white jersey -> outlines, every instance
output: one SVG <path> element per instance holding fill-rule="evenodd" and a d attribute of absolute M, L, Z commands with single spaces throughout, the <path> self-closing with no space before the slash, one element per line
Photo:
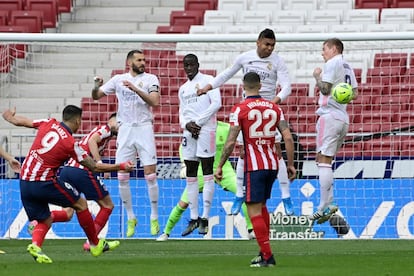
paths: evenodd
<path fill-rule="evenodd" d="M 191 80 L 187 80 L 179 89 L 179 98 L 180 104 L 179 113 L 180 123 L 181 127 L 185 129 L 185 126 L 188 122 L 193 121 L 198 125 L 202 127 L 204 126 L 215 129 L 216 128 L 217 120 L 216 113 L 222 107 L 221 100 L 220 90 L 216 88 L 209 91 L 201 96 L 197 96 L 197 90 L 203 87 L 212 81 L 213 77 L 200 72 Z"/>
<path fill-rule="evenodd" d="M 277 82 L 281 85 L 282 89 L 277 95 L 283 102 L 291 93 L 291 83 L 287 67 L 283 59 L 279 55 L 274 52 L 268 57 L 264 58 L 260 58 L 257 53 L 256 49 L 241 54 L 237 56 L 232 66 L 215 77 L 211 84 L 214 89 L 222 85 L 237 73 L 241 68 L 243 71 L 243 75 L 249 72 L 256 72 L 260 77 L 262 86 L 259 92 L 262 97 L 268 100 L 272 100 L 276 95 Z"/>
<path fill-rule="evenodd" d="M 139 89 L 149 94 L 152 92 L 159 93 L 159 80 L 155 75 L 147 73 L 138 74 L 138 75 L 134 77 L 129 73 L 116 75 L 103 85 L 101 88 L 106 95 L 112 94 L 116 93 L 118 103 L 117 120 L 121 123 L 136 124 L 140 125 L 152 123 L 153 117 L 150 107 L 141 97 L 131 90 L 123 85 L 123 81 L 127 80 L 134 84 Z"/>
<path fill-rule="evenodd" d="M 337 55 L 326 62 L 323 69 L 322 74 L 322 81 L 324 82 L 331 83 L 333 88 L 340 83 L 345 82 L 350 84 L 353 88 L 357 88 L 357 83 L 355 75 L 353 70 L 349 64 L 344 60 L 342 55 Z M 334 118 L 345 122 L 349 124 L 349 117 L 346 110 L 347 105 L 336 102 L 330 95 L 324 95 L 320 93 L 318 102 L 319 106 L 318 110 L 316 112 L 317 115 L 321 116 L 330 112 Z"/>

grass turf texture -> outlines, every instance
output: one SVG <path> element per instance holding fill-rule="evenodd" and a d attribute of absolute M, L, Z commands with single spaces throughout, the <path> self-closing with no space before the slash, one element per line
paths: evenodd
<path fill-rule="evenodd" d="M 121 240 L 121 246 L 112 252 L 107 252 L 99 257 L 93 257 L 82 250 L 83 240 L 46 240 L 43 246 L 43 252 L 53 259 L 53 264 L 37 264 L 26 251 L 29 240 L 6 240 L 0 239 L 0 249 L 6 252 L 0 255 L 0 275 L 118 275 L 175 275 L 308 275 L 376 275 L 412 275 L 414 268 L 414 240 L 309 240 L 271 241 L 277 263 L 276 267 L 266 268 L 249 268 L 250 261 L 258 252 L 256 241 L 198 240 L 170 240 L 166 242 L 156 242 L 152 240 L 139 240 L 135 239 Z"/>

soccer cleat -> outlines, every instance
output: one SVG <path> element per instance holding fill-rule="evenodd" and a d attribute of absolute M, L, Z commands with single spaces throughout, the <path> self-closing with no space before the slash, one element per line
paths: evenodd
<path fill-rule="evenodd" d="M 157 236 L 160 230 L 158 219 L 154 219 L 150 221 L 150 225 L 151 227 L 150 232 L 151 230 L 151 235 L 155 236 L 156 234 Z"/>
<path fill-rule="evenodd" d="M 162 234 L 155 240 L 159 242 L 167 241 L 169 237 L 169 234 L 165 233 Z"/>
<path fill-rule="evenodd" d="M 244 202 L 245 198 L 243 197 L 238 197 L 236 196 L 233 202 L 232 208 L 231 209 L 231 213 L 232 215 L 236 215 L 240 212 L 242 205 Z"/>
<path fill-rule="evenodd" d="M 199 224 L 198 229 L 199 234 L 206 235 L 208 232 L 208 219 L 206 218 L 202 218 L 199 220 Z"/>
<path fill-rule="evenodd" d="M 32 236 L 33 232 L 35 228 L 38 223 L 37 220 L 33 220 L 28 224 L 28 228 L 27 229 L 30 236 Z"/>
<path fill-rule="evenodd" d="M 106 245 L 104 247 L 103 252 L 110 251 L 111 251 L 116 248 L 120 245 L 120 242 L 117 240 L 113 240 L 115 241 L 106 241 Z"/>
<path fill-rule="evenodd" d="M 266 261 L 261 255 L 259 259 L 257 256 L 255 262 L 251 262 L 250 267 L 272 267 L 276 265 L 276 262 L 273 255 L 268 259 Z"/>
<path fill-rule="evenodd" d="M 321 224 L 329 220 L 332 215 L 338 211 L 338 207 L 335 205 L 329 205 L 325 210 L 324 209 L 323 216 L 316 221 L 318 222 L 316 223 Z"/>
<path fill-rule="evenodd" d="M 90 251 L 92 255 L 96 257 L 101 255 L 104 252 L 109 251 L 114 249 L 120 245 L 120 242 L 118 241 L 105 241 L 104 239 L 100 239 L 98 244 L 95 246 L 90 245 Z"/>
<path fill-rule="evenodd" d="M 283 205 L 284 205 L 285 213 L 287 216 L 291 216 L 295 214 L 294 213 L 292 201 L 290 197 L 288 198 L 286 198 L 282 199 Z"/>
<path fill-rule="evenodd" d="M 261 262 L 263 259 L 262 253 L 260 251 L 259 254 L 252 259 L 251 260 L 251 264 L 255 264 Z"/>
<path fill-rule="evenodd" d="M 189 223 L 186 229 L 182 232 L 182 236 L 186 236 L 192 233 L 199 225 L 199 219 L 191 219 L 189 222 Z"/>
<path fill-rule="evenodd" d="M 256 239 L 255 233 L 253 229 L 248 229 L 248 238 L 249 240 Z"/>
<path fill-rule="evenodd" d="M 34 244 L 29 244 L 27 248 L 27 250 L 33 257 L 36 262 L 41 263 L 52 263 L 52 261 L 48 256 L 43 253 L 40 247 Z"/>
<path fill-rule="evenodd" d="M 126 235 L 127 237 L 131 237 L 133 236 L 135 232 L 135 228 L 137 224 L 137 219 L 135 218 L 133 219 L 129 219 L 127 222 L 127 230 Z"/>

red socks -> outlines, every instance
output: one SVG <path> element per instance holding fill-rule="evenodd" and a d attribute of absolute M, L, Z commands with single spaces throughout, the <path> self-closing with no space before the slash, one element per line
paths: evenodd
<path fill-rule="evenodd" d="M 32 234 L 32 243 L 37 245 L 37 246 L 41 247 L 44 241 L 45 237 L 47 233 L 50 228 L 50 226 L 44 223 L 38 222 L 38 223 L 35 227 Z"/>
<path fill-rule="evenodd" d="M 91 214 L 90 213 L 88 209 L 84 210 L 76 213 L 77 215 L 80 226 L 82 227 L 91 245 L 96 245 L 100 242 L 99 241 L 95 228 L 94 222 Z"/>
<path fill-rule="evenodd" d="M 104 227 L 108 220 L 112 212 L 112 209 L 101 207 L 100 210 L 96 216 L 94 223 L 97 236 L 98 235 Z"/>
<path fill-rule="evenodd" d="M 272 253 L 269 240 L 269 228 L 266 224 L 266 220 L 263 216 L 264 215 L 260 215 L 252 217 L 251 216 L 251 220 L 256 237 L 257 242 L 260 248 L 260 252 L 261 252 L 265 260 L 269 259 L 271 257 Z M 268 222 L 270 220 L 268 219 L 267 219 Z M 269 218 L 269 216 L 266 217 Z"/>
<path fill-rule="evenodd" d="M 55 210 L 51 212 L 51 217 L 52 215 L 53 222 L 64 222 L 69 221 L 69 218 L 66 211 L 64 210 Z"/>

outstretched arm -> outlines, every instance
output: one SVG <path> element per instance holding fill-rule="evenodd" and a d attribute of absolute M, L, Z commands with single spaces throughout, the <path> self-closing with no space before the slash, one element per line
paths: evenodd
<path fill-rule="evenodd" d="M 5 120 L 12 124 L 16 126 L 22 126 L 30 128 L 33 128 L 33 120 L 23 116 L 16 115 L 16 108 L 12 108 L 14 109 L 8 109 L 4 111 L 2 115 Z"/>
<path fill-rule="evenodd" d="M 8 160 L 9 165 L 10 165 L 14 172 L 19 173 L 21 168 L 21 166 L 20 162 L 13 157 L 13 156 L 3 149 L 4 148 L 0 146 L 0 157 L 3 157 L 7 162 Z"/>

